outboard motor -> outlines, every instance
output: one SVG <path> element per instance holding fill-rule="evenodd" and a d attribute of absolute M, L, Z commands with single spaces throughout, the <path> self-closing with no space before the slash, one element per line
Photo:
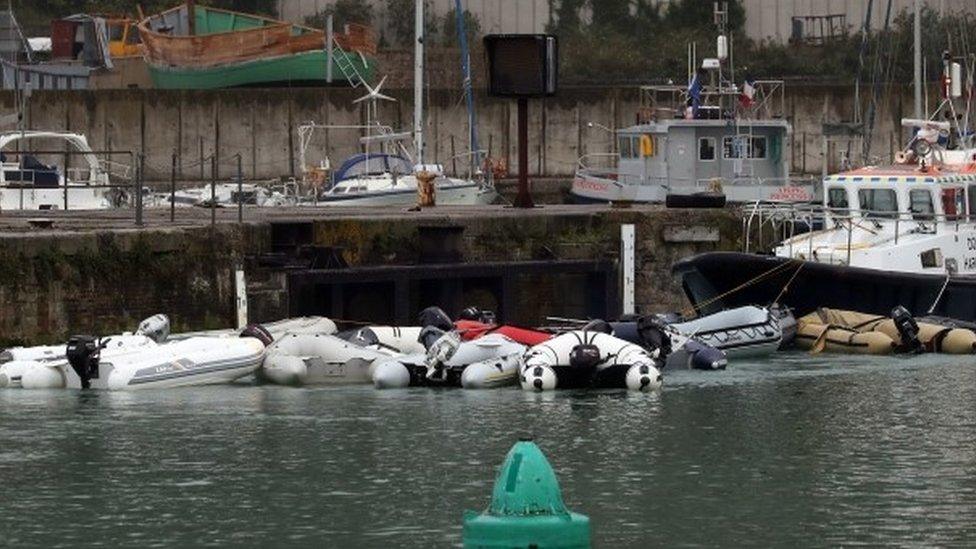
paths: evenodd
<path fill-rule="evenodd" d="M 89 389 L 91 385 L 91 379 L 99 379 L 99 366 L 100 352 L 104 345 L 94 336 L 74 336 L 69 339 L 66 351 L 66 357 L 70 365 L 80 379 L 82 389 Z"/>
<path fill-rule="evenodd" d="M 428 346 L 425 362 L 427 369 L 426 376 L 428 380 L 442 381 L 446 381 L 446 364 L 457 351 L 461 343 L 459 336 L 453 332 L 441 332 L 441 336 Z M 432 329 L 431 335 L 433 335 L 433 330 L 437 329 Z"/>
<path fill-rule="evenodd" d="M 923 347 L 918 337 L 919 333 L 919 326 L 908 310 L 902 306 L 897 306 L 892 310 L 891 317 L 898 332 L 901 338 L 901 349 L 907 352 L 920 352 Z"/>
<path fill-rule="evenodd" d="M 426 326 L 422 328 L 417 340 L 425 347 L 423 348 L 430 350 L 436 341 L 437 341 L 450 330 L 444 330 L 438 327 L 432 326 Z"/>
<path fill-rule="evenodd" d="M 274 340 L 274 338 L 270 332 L 264 327 L 258 324 L 249 324 L 240 332 L 240 337 L 249 337 L 257 339 L 263 343 L 265 347 L 269 346 Z"/>
<path fill-rule="evenodd" d="M 495 325 L 497 320 L 494 311 L 481 310 L 476 307 L 471 306 L 464 309 L 459 313 L 458 318 L 460 320 L 464 320 L 480 322 L 484 324 Z"/>
<path fill-rule="evenodd" d="M 582 331 L 595 332 L 607 334 L 613 334 L 613 327 L 607 321 L 600 319 L 594 319 L 585 324 L 581 329 Z"/>
<path fill-rule="evenodd" d="M 142 321 L 139 325 L 136 331 L 136 335 L 143 335 L 157 343 L 164 343 L 170 334 L 170 321 L 167 315 L 163 314 L 156 314 Z"/>
<path fill-rule="evenodd" d="M 440 307 L 432 306 L 421 311 L 418 316 L 419 325 L 422 327 L 432 326 L 446 332 L 450 331 L 454 329 L 454 324 L 450 318 Z"/>
<path fill-rule="evenodd" d="M 702 343 L 693 339 L 685 343 L 682 350 L 688 353 L 688 367 L 692 369 L 701 370 L 724 370 L 727 366 L 727 358 L 724 352 L 711 346 Z"/>
<path fill-rule="evenodd" d="M 666 321 L 660 316 L 653 315 L 649 316 L 641 317 L 637 322 L 639 336 L 643 347 L 648 350 L 657 349 L 660 357 L 666 357 L 672 353 L 672 344 L 670 336 L 666 329 Z"/>
<path fill-rule="evenodd" d="M 601 353 L 598 347 L 592 344 L 578 344 L 570 351 L 570 366 L 578 370 L 594 370 L 601 361 Z"/>

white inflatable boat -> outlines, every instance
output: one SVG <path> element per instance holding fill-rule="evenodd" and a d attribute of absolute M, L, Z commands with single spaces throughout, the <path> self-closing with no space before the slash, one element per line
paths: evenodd
<path fill-rule="evenodd" d="M 153 343 L 138 348 L 110 350 L 106 351 L 106 340 L 87 336 L 77 336 L 68 341 L 65 360 L 35 361 L 21 370 L 20 386 L 24 389 L 84 388 L 108 390 L 125 390 L 176 387 L 227 383 L 253 373 L 260 365 L 270 336 L 259 327 L 249 327 L 238 337 L 194 337 L 162 344 Z"/>
<path fill-rule="evenodd" d="M 387 351 L 392 353 L 405 354 L 412 354 L 425 353 L 426 349 L 419 340 L 422 328 L 416 327 L 369 326 L 338 335 L 353 344 L 361 347 Z"/>
<path fill-rule="evenodd" d="M 749 357 L 759 357 L 766 356 L 776 351 L 780 346 L 783 336 L 780 316 L 772 313 L 767 307 L 745 306 L 716 313 L 688 321 L 671 323 L 671 327 L 686 336 L 693 337 L 706 344 L 721 350 L 731 359 Z"/>
<path fill-rule="evenodd" d="M 579 388 L 623 388 L 646 391 L 659 388 L 664 383 L 658 363 L 652 353 L 637 345 L 603 332 L 578 330 L 564 333 L 527 351 L 522 359 L 520 382 L 523 389 L 533 391 Z"/>
<path fill-rule="evenodd" d="M 456 332 L 438 332 L 438 336 L 426 352 L 393 359 L 377 365 L 373 373 L 373 383 L 378 388 L 403 388 L 413 386 L 451 386 L 477 390 L 515 384 L 517 379 L 520 358 L 527 348 L 500 334 L 490 334 L 471 341 L 462 342 Z"/>
<path fill-rule="evenodd" d="M 286 334 L 278 338 L 268 347 L 262 367 L 257 372 L 258 377 L 265 381 L 285 385 L 343 384 L 370 383 L 372 379 L 371 373 L 375 365 L 400 354 L 378 346 L 364 347 L 332 335 L 297 333 L 299 334 Z"/>

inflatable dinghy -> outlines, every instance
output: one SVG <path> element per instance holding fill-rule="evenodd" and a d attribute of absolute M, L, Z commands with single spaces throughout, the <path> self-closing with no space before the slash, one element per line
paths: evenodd
<path fill-rule="evenodd" d="M 364 347 L 332 335 L 312 334 L 286 334 L 276 339 L 268 348 L 262 367 L 257 372 L 259 379 L 282 385 L 322 385 L 370 383 L 372 379 L 372 371 L 375 366 L 399 354 L 382 347 L 376 346 Z"/>
<path fill-rule="evenodd" d="M 641 346 L 650 351 L 658 350 L 658 359 L 663 362 L 663 370 L 693 369 L 710 371 L 715 370 L 724 370 L 727 366 L 727 358 L 724 352 L 705 344 L 693 337 L 685 336 L 657 317 L 649 316 L 634 320 L 609 323 L 611 335 Z"/>
<path fill-rule="evenodd" d="M 976 334 L 971 330 L 927 322 L 918 322 L 902 307 L 896 307 L 890 317 L 836 309 L 821 308 L 798 320 L 797 346 L 815 352 L 828 352 L 858 354 L 889 354 L 899 352 L 936 352 L 952 354 L 971 354 L 976 352 Z"/>
<path fill-rule="evenodd" d="M 413 327 L 371 326 L 348 332 L 344 332 L 336 335 L 355 345 L 366 348 L 398 354 L 414 354 L 427 352 L 425 348 L 419 341 L 421 327 Z"/>
<path fill-rule="evenodd" d="M 779 349 L 783 336 L 780 319 L 767 308 L 752 306 L 746 306 L 720 312 L 691 320 L 671 323 L 671 327 L 683 335 L 693 337 L 705 344 L 723 351 L 729 359 L 767 356 Z"/>
<path fill-rule="evenodd" d="M 372 376 L 376 388 L 401 388 L 415 386 L 444 386 L 474 389 L 493 388 L 515 383 L 518 375 L 519 360 L 527 347 L 501 334 L 496 333 L 482 336 L 470 341 L 463 341 L 452 320 L 439 307 L 429 307 L 420 312 L 418 320 L 422 328 L 417 340 L 422 346 L 423 352 L 387 361 L 376 366 Z"/>
<path fill-rule="evenodd" d="M 439 337 L 425 354 L 416 354 L 390 360 L 376 366 L 373 376 L 374 385 L 378 388 L 398 388 L 422 386 L 441 386 L 462 387 L 468 389 L 485 389 L 515 384 L 518 376 L 519 360 L 527 348 L 501 334 L 489 334 L 472 341 L 462 341 L 456 332 L 446 332 Z"/>
<path fill-rule="evenodd" d="M 625 388 L 633 390 L 652 390 L 660 387 L 663 382 L 658 363 L 652 353 L 637 345 L 602 332 L 577 330 L 561 334 L 528 350 L 523 357 L 521 364 L 520 382 L 523 389 L 531 391 L 545 391 L 557 389 L 590 388 Z"/>
<path fill-rule="evenodd" d="M 102 356 L 104 340 L 89 336 L 73 336 L 67 345 L 65 361 L 36 362 L 22 373 L 21 384 L 24 389 L 73 388 L 112 390 L 126 390 L 204 385 L 230 382 L 253 373 L 260 365 L 263 359 L 266 345 L 271 342 L 270 335 L 259 326 L 251 326 L 244 330 L 240 337 L 196 337 L 134 349 L 130 352 L 108 353 Z"/>

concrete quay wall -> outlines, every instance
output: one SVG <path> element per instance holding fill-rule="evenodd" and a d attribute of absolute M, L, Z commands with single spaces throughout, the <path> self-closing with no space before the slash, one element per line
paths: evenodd
<path fill-rule="evenodd" d="M 298 127 L 307 122 L 335 125 L 354 125 L 366 123 L 364 105 L 353 105 L 361 90 L 337 89 L 242 89 L 209 91 L 119 90 L 35 92 L 26 114 L 30 129 L 73 130 L 87 135 L 94 149 L 145 152 L 147 180 L 168 180 L 173 154 L 177 154 L 177 177 L 181 180 L 210 179 L 210 156 L 218 157 L 218 177 L 231 177 L 240 154 L 245 177 L 260 179 L 301 176 L 301 166 Z M 634 88 L 563 88 L 558 97 L 533 101 L 530 106 L 529 166 L 532 176 L 562 178 L 571 176 L 581 155 L 613 151 L 611 135 L 599 126 L 617 128 L 634 123 L 640 97 Z M 791 83 L 786 89 L 785 114 L 795 128 L 788 152 L 795 173 L 819 174 L 825 160 L 821 152 L 822 121 L 850 119 L 853 108 L 853 87 Z M 466 149 L 467 117 L 459 91 L 430 90 L 426 133 L 427 159 L 443 163 L 449 171 L 464 168 L 464 160 L 451 160 Z M 517 155 L 515 103 L 491 98 L 478 91 L 479 144 L 514 173 Z M 911 112 L 908 88 L 888 91 L 876 117 L 872 155 L 885 160 L 902 142 L 900 118 Z M 357 150 L 359 134 L 353 129 L 316 132 L 310 142 L 305 164 L 315 164 L 328 156 L 333 166 Z M 381 102 L 379 120 L 395 129 L 409 128 L 412 118 L 412 92 L 407 89 L 383 90 L 397 99 L 396 103 Z M 836 170 L 847 145 L 835 145 L 826 158 L 829 170 Z M 0 109 L 13 110 L 13 96 L 8 92 L 0 95 Z M 51 158 L 61 165 L 63 159 Z"/>

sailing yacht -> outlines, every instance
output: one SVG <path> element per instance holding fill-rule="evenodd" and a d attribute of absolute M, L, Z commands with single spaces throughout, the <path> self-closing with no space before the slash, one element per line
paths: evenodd
<path fill-rule="evenodd" d="M 482 152 L 476 149 L 469 62 L 466 41 L 462 38 L 462 51 L 471 135 L 471 151 L 449 160 L 468 166 L 468 173 L 461 177 L 449 177 L 440 163 L 426 163 L 423 137 L 424 109 L 424 2 L 417 0 L 416 6 L 415 78 L 414 87 L 414 127 L 412 132 L 397 133 L 378 122 L 378 102 L 396 100 L 380 92 L 386 77 L 373 88 L 361 76 L 349 78 L 366 88 L 368 93 L 354 102 L 366 102 L 366 124 L 362 126 L 333 126 L 306 124 L 299 127 L 300 155 L 306 185 L 313 188 L 316 206 L 402 206 L 415 204 L 417 200 L 418 174 L 433 177 L 437 203 L 447 205 L 474 205 L 491 204 L 499 198 L 490 176 L 481 169 Z M 366 150 L 345 160 L 331 175 L 331 184 L 324 192 L 318 189 L 322 174 L 332 166 L 326 161 L 317 167 L 309 167 L 305 159 L 311 136 L 319 129 L 358 129 L 366 134 L 359 140 Z M 403 142 L 413 138 L 412 152 Z"/>

